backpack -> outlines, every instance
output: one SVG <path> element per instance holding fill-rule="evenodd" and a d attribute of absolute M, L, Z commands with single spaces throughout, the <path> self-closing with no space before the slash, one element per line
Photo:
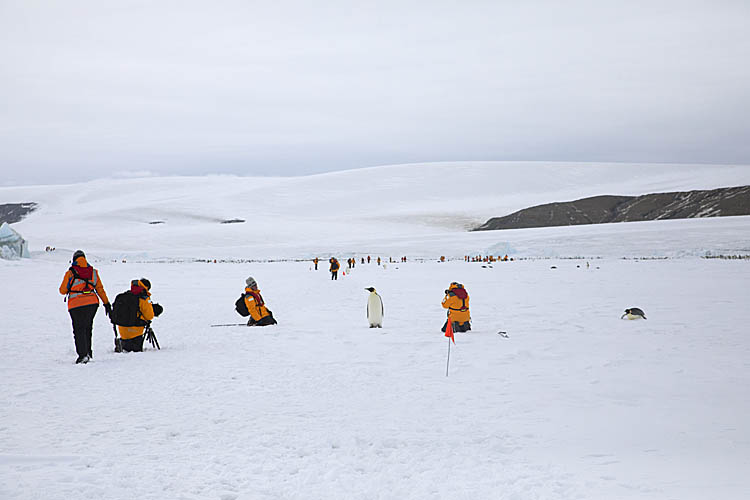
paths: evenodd
<path fill-rule="evenodd" d="M 139 297 L 131 292 L 127 291 L 117 295 L 112 306 L 112 312 L 110 318 L 111 322 L 116 325 L 128 327 L 137 326 L 144 326 L 149 324 L 140 317 Z"/>
<path fill-rule="evenodd" d="M 243 293 L 240 297 L 235 303 L 235 309 L 241 316 L 246 317 L 250 315 L 250 313 L 247 307 L 245 300 L 245 294 Z"/>

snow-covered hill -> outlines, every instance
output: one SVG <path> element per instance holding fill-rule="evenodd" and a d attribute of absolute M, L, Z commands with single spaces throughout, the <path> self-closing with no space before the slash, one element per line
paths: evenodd
<path fill-rule="evenodd" d="M 388 166 L 290 178 L 227 177 L 160 177 L 125 179 L 104 179 L 80 184 L 0 188 L 1 202 L 38 202 L 41 208 L 15 226 L 30 242 L 32 250 L 52 246 L 62 249 L 85 248 L 91 253 L 103 256 L 181 257 L 190 258 L 285 258 L 340 253 L 370 253 L 380 251 L 385 242 L 392 252 L 429 257 L 442 254 L 460 256 L 470 252 L 486 253 L 506 249 L 529 256 L 548 255 L 561 236 L 584 241 L 592 229 L 567 228 L 563 234 L 550 229 L 486 234 L 465 234 L 465 230 L 490 218 L 538 204 L 604 194 L 635 195 L 665 191 L 703 189 L 750 184 L 750 167 L 744 166 L 463 162 Z M 740 247 L 733 238 L 749 224 L 745 221 L 692 221 L 654 226 L 644 225 L 636 232 L 661 232 L 673 229 L 677 240 L 683 237 L 685 227 L 703 243 L 691 240 L 661 249 L 666 253 L 699 252 L 711 248 L 713 239 L 705 234 L 707 228 L 719 227 L 718 247 Z M 563 255 L 590 254 L 575 246 L 559 249 Z M 594 229 L 608 234 L 633 233 L 633 228 Z M 224 219 L 246 219 L 244 224 L 220 224 Z"/>

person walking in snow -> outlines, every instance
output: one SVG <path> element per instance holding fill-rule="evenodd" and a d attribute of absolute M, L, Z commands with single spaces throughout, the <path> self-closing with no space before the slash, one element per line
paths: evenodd
<path fill-rule="evenodd" d="M 113 322 L 117 320 L 122 321 L 126 325 L 117 325 L 120 338 L 120 347 L 123 352 L 142 352 L 146 330 L 146 326 L 163 312 L 163 307 L 157 303 L 152 303 L 150 290 L 151 282 L 145 278 L 132 280 L 130 290 L 118 295 L 115 300 L 115 308 L 113 316 Z M 125 313 L 133 317 L 124 318 Z"/>
<path fill-rule="evenodd" d="M 329 260 L 330 265 L 329 272 L 330 270 L 332 276 L 331 280 L 337 280 L 337 275 L 339 268 L 340 270 L 340 265 L 337 259 L 333 257 L 332 256 Z"/>
<path fill-rule="evenodd" d="M 319 260 L 317 257 L 313 259 L 314 267 L 314 268 L 317 272 L 318 268 L 318 264 Z"/>
<path fill-rule="evenodd" d="M 88 362 L 93 356 L 91 344 L 92 340 L 93 320 L 99 306 L 99 302 L 101 298 L 106 315 L 110 315 L 112 309 L 97 270 L 88 264 L 83 250 L 76 250 L 73 255 L 71 266 L 65 274 L 59 289 L 60 294 L 66 295 L 68 311 L 72 321 L 73 334 L 77 355 L 76 364 Z"/>
<path fill-rule="evenodd" d="M 469 306 L 469 296 L 463 285 L 457 282 L 453 282 L 449 285 L 449 289 L 445 290 L 445 296 L 442 302 L 442 307 L 448 309 L 446 321 L 442 328 L 443 333 L 446 331 L 448 321 L 451 321 L 454 332 L 465 332 L 471 330 Z"/>
<path fill-rule="evenodd" d="M 261 294 L 256 281 L 253 277 L 246 278 L 246 286 L 244 296 L 245 305 L 250 315 L 247 326 L 265 326 L 277 324 L 277 322 L 273 316 L 272 312 L 267 307 Z"/>

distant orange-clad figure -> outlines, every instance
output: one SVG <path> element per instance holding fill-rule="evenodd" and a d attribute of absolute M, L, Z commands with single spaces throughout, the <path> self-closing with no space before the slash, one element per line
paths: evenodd
<path fill-rule="evenodd" d="M 330 265 L 329 269 L 332 275 L 332 280 L 337 280 L 338 269 L 339 270 L 340 269 L 340 265 L 337 259 L 333 257 L 332 256 L 329 260 Z"/>

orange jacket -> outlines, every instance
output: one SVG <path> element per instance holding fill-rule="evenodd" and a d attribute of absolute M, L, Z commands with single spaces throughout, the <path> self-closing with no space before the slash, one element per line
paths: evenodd
<path fill-rule="evenodd" d="M 105 305 L 109 302 L 97 270 L 92 267 L 92 275 L 90 279 L 86 280 L 80 277 L 75 276 L 72 267 L 65 274 L 61 284 L 59 290 L 62 295 L 68 295 L 67 300 L 68 310 L 92 304 L 99 304 L 99 297 Z M 84 257 L 78 257 L 74 264 L 82 268 L 90 267 Z"/>
<path fill-rule="evenodd" d="M 335 259 L 333 259 L 330 263 L 330 272 L 335 272 L 339 270 L 340 269 L 340 265 L 338 261 Z"/>
<path fill-rule="evenodd" d="M 245 304 L 250 314 L 254 321 L 258 321 L 265 317 L 269 316 L 270 314 L 258 289 L 254 289 L 245 287 Z"/>
<path fill-rule="evenodd" d="M 471 320 L 469 309 L 469 296 L 462 285 L 457 283 L 451 283 L 448 292 L 442 302 L 442 307 L 448 310 L 448 317 L 451 322 L 465 323 Z"/>

